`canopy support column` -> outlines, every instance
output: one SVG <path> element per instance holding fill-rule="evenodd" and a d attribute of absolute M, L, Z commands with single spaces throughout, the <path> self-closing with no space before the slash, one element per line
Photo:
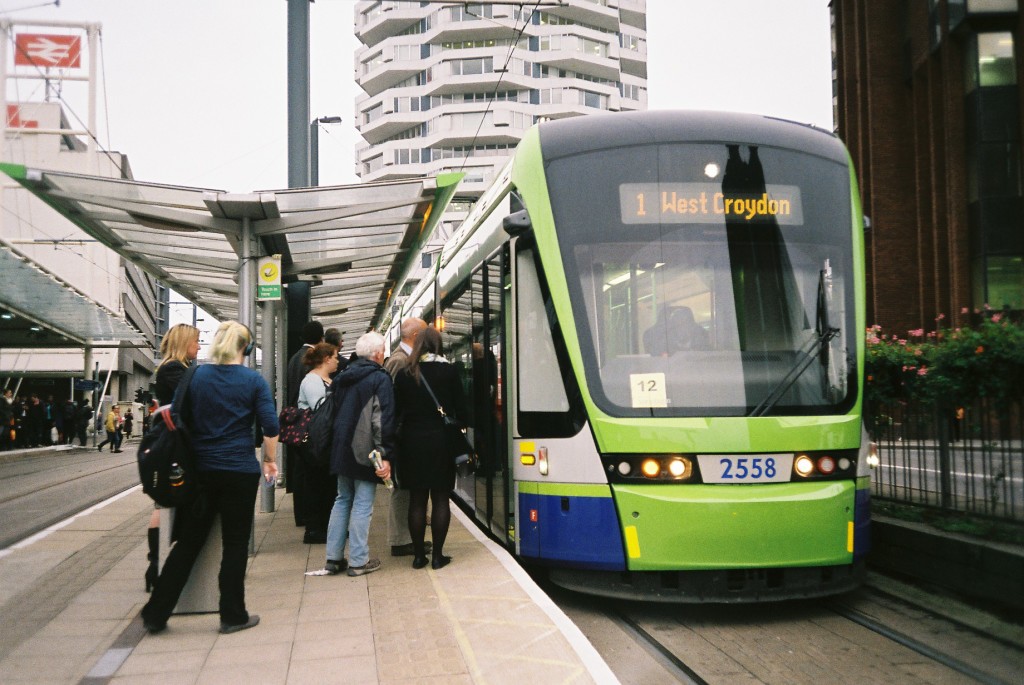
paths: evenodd
<path fill-rule="evenodd" d="M 250 218 L 246 216 L 241 216 L 241 232 L 238 282 L 239 286 L 238 305 L 238 312 L 239 322 L 248 327 L 255 337 L 255 272 L 256 262 L 254 256 L 254 243 Z M 252 355 L 242 362 L 251 368 L 255 365 Z"/>
<path fill-rule="evenodd" d="M 93 349 L 91 345 L 87 345 L 84 349 L 84 369 L 83 378 L 86 380 L 92 380 L 93 354 Z M 93 389 L 84 389 L 81 391 L 82 399 L 88 399 L 92 397 L 93 393 Z"/>

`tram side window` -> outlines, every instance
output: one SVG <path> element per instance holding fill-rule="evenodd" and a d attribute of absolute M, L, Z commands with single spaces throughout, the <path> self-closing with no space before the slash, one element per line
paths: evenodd
<path fill-rule="evenodd" d="M 564 413 L 569 411 L 569 403 L 563 384 L 556 381 L 562 377 L 555 350 L 551 330 L 532 251 L 526 250 L 517 252 L 516 261 L 517 273 L 516 314 L 519 411 L 524 412 L 547 412 Z"/>

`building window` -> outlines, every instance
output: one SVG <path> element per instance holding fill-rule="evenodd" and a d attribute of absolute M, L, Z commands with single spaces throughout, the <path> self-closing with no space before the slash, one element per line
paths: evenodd
<path fill-rule="evenodd" d="M 380 117 L 383 112 L 383 104 L 379 104 L 366 111 L 363 116 L 364 120 L 364 124 L 369 124 Z"/>
<path fill-rule="evenodd" d="M 1016 84 L 1016 73 L 1014 56 L 1013 35 L 1007 31 L 996 33 L 982 33 L 977 35 L 977 54 L 978 82 L 981 87 L 1011 85 Z"/>
<path fill-rule="evenodd" d="M 968 223 L 973 249 L 972 259 L 973 303 L 975 308 L 984 307 L 1022 309 L 1024 246 L 1020 231 L 1024 215 L 1021 163 L 1020 116 L 1018 81 L 1015 66 L 1014 43 L 1012 33 L 991 31 L 968 35 L 965 52 L 965 116 Z M 967 2 L 968 12 L 972 11 L 973 3 Z"/>
<path fill-rule="evenodd" d="M 451 75 L 475 75 L 493 72 L 493 57 L 485 57 L 483 58 L 478 58 L 459 60 L 455 60 L 451 62 Z"/>

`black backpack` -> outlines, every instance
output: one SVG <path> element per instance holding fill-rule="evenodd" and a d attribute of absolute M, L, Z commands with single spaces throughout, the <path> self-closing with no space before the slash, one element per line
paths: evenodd
<path fill-rule="evenodd" d="M 341 393 L 336 393 L 328 390 L 326 396 L 317 405 L 314 409 L 308 425 L 308 435 L 306 443 L 307 450 L 306 454 L 311 463 L 320 468 L 329 468 L 333 441 L 334 423 L 340 404 Z"/>
<path fill-rule="evenodd" d="M 188 412 L 188 386 L 197 367 L 191 367 L 179 382 L 172 404 L 160 408 L 152 415 L 150 429 L 143 437 L 139 447 L 137 457 L 140 479 L 144 493 L 151 497 L 155 503 L 163 507 L 183 507 L 194 501 L 198 491 L 196 480 L 197 469 L 187 426 L 183 418 Z"/>

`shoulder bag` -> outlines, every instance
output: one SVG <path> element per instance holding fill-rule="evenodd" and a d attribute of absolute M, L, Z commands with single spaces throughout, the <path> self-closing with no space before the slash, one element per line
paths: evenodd
<path fill-rule="evenodd" d="M 444 411 L 443 407 L 437 399 L 425 377 L 421 372 L 420 377 L 423 386 L 427 391 L 434 403 L 441 417 L 443 425 L 445 445 L 460 475 L 466 476 L 475 473 L 477 465 L 477 456 L 467 438 L 464 430 L 455 419 L 451 417 Z"/>

